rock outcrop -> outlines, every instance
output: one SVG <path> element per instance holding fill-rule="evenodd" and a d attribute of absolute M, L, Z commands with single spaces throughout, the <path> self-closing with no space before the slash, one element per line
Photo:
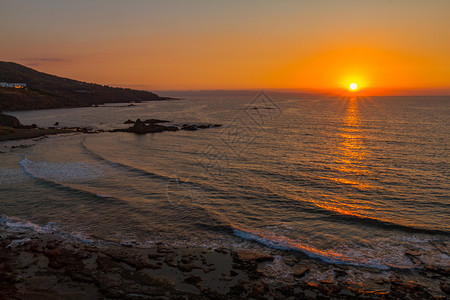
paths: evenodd
<path fill-rule="evenodd" d="M 16 128 L 22 127 L 20 122 L 16 117 L 4 114 L 0 112 L 0 126 Z"/>
<path fill-rule="evenodd" d="M 175 131 L 182 130 L 195 131 L 199 129 L 211 128 L 220 127 L 220 124 L 204 124 L 200 125 L 190 124 L 184 124 L 181 126 L 170 125 L 164 126 L 166 125 L 160 125 L 160 123 L 171 123 L 167 120 L 153 119 L 148 119 L 144 121 L 137 119 L 136 121 L 128 120 L 123 123 L 126 124 L 134 124 L 131 127 L 123 129 L 115 129 L 110 132 L 130 132 L 138 134 L 142 134 L 162 132 L 167 131 Z"/>

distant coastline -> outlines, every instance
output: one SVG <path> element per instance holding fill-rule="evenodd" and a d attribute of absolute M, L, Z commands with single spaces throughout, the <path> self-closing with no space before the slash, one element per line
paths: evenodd
<path fill-rule="evenodd" d="M 82 107 L 101 105 L 107 103 L 136 103 L 148 101 L 175 100 L 179 100 L 177 98 L 165 97 L 161 97 L 154 93 L 147 91 L 124 88 L 113 87 L 79 81 L 40 72 L 22 65 L 11 62 L 0 62 L 0 82 L 5 83 L 0 89 L 0 110 L 7 111 L 44 109 Z M 12 85 L 11 83 L 21 83 L 21 87 Z"/>

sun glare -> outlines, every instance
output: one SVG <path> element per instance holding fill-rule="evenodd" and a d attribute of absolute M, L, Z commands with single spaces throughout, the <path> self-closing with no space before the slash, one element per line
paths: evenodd
<path fill-rule="evenodd" d="M 351 91 L 352 89 L 353 91 L 357 89 L 357 84 L 355 83 L 351 83 L 349 87 Z"/>

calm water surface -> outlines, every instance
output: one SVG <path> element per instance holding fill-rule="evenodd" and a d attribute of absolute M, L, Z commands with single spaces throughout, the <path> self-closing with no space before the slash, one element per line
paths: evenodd
<path fill-rule="evenodd" d="M 88 239 L 123 242 L 134 241 L 144 246 L 159 241 L 176 245 L 182 244 L 245 247 L 269 247 L 302 252 L 327 262 L 369 266 L 385 269 L 393 267 L 412 268 L 414 263 L 404 254 L 407 249 L 421 250 L 423 260 L 432 265 L 449 266 L 450 236 L 449 163 L 450 97 L 379 97 L 360 99 L 314 98 L 265 99 L 263 95 L 258 98 L 233 97 L 225 98 L 199 98 L 138 104 L 134 107 L 108 107 L 13 112 L 23 123 L 49 126 L 58 121 L 61 126 L 90 126 L 103 129 L 120 128 L 126 119 L 149 118 L 167 119 L 175 124 L 194 123 L 216 123 L 227 125 L 219 128 L 140 135 L 125 133 L 78 134 L 55 136 L 37 141 L 0 143 L 0 185 L 0 215 L 9 225 L 49 228 Z M 4 146 L 26 144 L 32 147 L 11 149 Z"/>

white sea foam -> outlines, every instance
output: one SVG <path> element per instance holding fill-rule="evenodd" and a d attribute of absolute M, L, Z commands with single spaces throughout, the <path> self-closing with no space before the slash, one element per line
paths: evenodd
<path fill-rule="evenodd" d="M 57 230 L 57 225 L 54 223 L 49 223 L 43 226 L 35 224 L 29 221 L 23 220 L 18 218 L 14 218 L 2 216 L 1 218 L 0 216 L 0 224 L 2 224 L 6 226 L 10 231 L 16 231 L 20 232 L 27 229 L 33 231 L 40 233 L 44 233 L 51 232 Z"/>
<path fill-rule="evenodd" d="M 84 234 L 76 232 L 67 232 L 62 229 L 59 225 L 53 222 L 50 222 L 44 225 L 39 225 L 26 220 L 14 217 L 0 216 L 0 225 L 3 225 L 10 232 L 24 233 L 25 232 L 50 233 L 54 234 L 81 242 L 86 244 L 99 243 L 104 244 L 100 241 L 95 241 L 88 236 Z M 27 237 L 19 240 L 14 240 L 9 246 L 13 248 L 21 245 L 30 241 Z M 108 244 L 107 241 L 103 243 Z"/>
<path fill-rule="evenodd" d="M 110 198 L 113 196 L 105 194 L 99 194 L 101 193 L 95 195 L 98 197 L 103 198 Z"/>
<path fill-rule="evenodd" d="M 282 235 L 257 233 L 238 229 L 234 229 L 235 235 L 244 239 L 255 241 L 263 245 L 276 249 L 288 251 L 299 251 L 313 258 L 318 258 L 326 262 L 331 263 L 370 267 L 385 270 L 392 268 L 405 268 L 407 269 L 415 267 L 414 263 L 404 254 L 409 249 L 410 243 L 399 243 L 399 240 L 395 237 L 378 241 L 379 242 L 369 245 L 358 245 L 348 241 L 335 244 L 332 249 L 323 249 L 304 239 L 294 240 Z M 442 254 L 438 257 L 432 254 L 433 262 L 437 265 L 444 265 L 449 262 L 447 254 Z M 424 240 L 427 246 L 426 251 L 422 256 L 426 258 L 431 255 L 433 246 Z"/>
<path fill-rule="evenodd" d="M 82 162 L 70 162 L 56 163 L 43 161 L 41 162 L 36 162 L 30 161 L 28 158 L 24 158 L 19 164 L 24 169 L 25 173 L 35 178 L 58 182 L 69 182 L 91 180 L 100 177 L 103 173 L 101 165 L 93 165 Z"/>

